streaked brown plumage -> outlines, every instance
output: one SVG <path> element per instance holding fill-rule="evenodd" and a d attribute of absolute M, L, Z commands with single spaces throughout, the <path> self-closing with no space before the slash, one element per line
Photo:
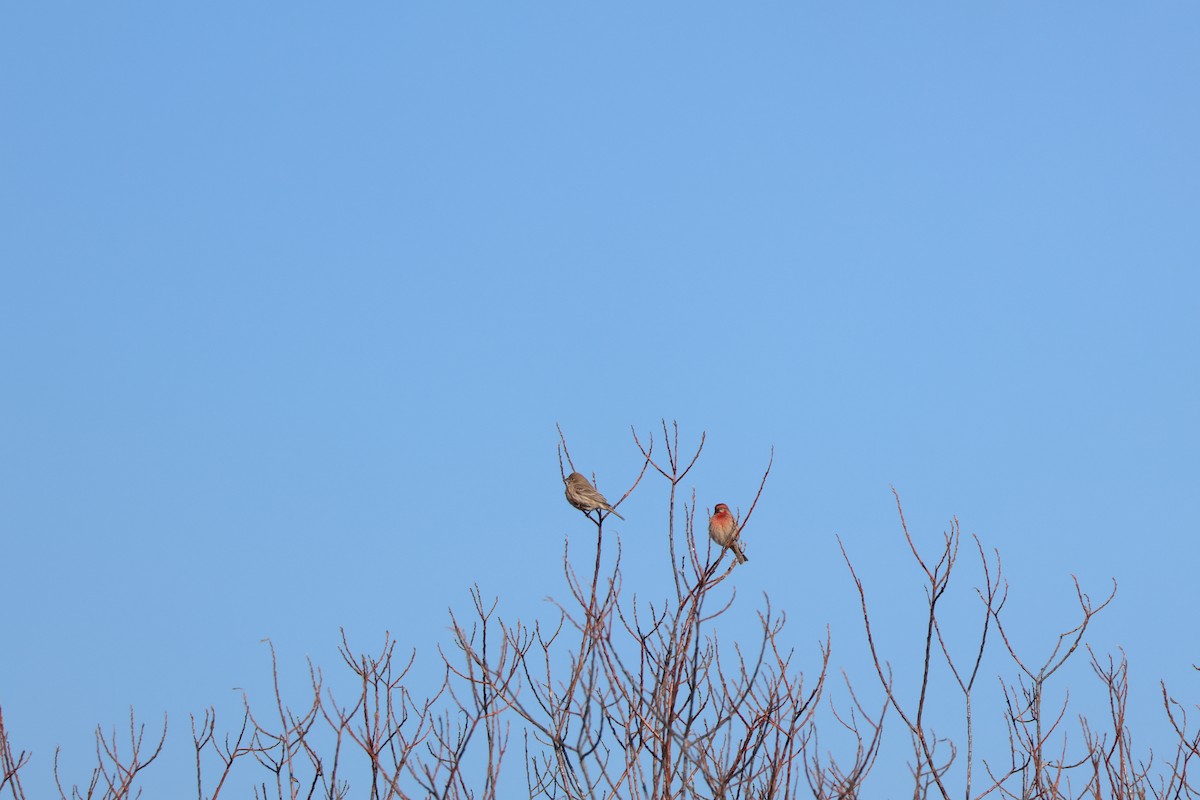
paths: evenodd
<path fill-rule="evenodd" d="M 722 547 L 731 549 L 739 565 L 748 561 L 736 539 L 738 532 L 737 522 L 725 503 L 717 503 L 714 512 L 709 521 L 709 534 L 713 541 Z"/>
<path fill-rule="evenodd" d="M 573 471 L 567 478 L 565 484 L 565 495 L 569 503 L 575 507 L 586 512 L 598 509 L 602 509 L 610 512 L 619 518 L 625 520 L 608 502 L 604 496 L 581 474 Z"/>

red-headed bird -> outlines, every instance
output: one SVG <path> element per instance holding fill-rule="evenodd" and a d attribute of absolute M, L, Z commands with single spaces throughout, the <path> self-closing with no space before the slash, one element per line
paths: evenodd
<path fill-rule="evenodd" d="M 748 561 L 736 539 L 738 534 L 737 522 L 725 503 L 717 503 L 714 512 L 709 521 L 708 532 L 713 541 L 722 547 L 731 549 L 738 563 L 744 563 Z"/>

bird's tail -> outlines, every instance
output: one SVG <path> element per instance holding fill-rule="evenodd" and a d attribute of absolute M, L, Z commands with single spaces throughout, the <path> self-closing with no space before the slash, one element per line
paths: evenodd
<path fill-rule="evenodd" d="M 625 518 L 620 514 L 613 508 L 610 506 L 606 507 L 608 512 L 616 516 L 620 519 L 624 521 Z"/>
<path fill-rule="evenodd" d="M 741 548 L 740 544 L 735 541 L 731 547 L 738 564 L 745 564 L 748 560 Z"/>

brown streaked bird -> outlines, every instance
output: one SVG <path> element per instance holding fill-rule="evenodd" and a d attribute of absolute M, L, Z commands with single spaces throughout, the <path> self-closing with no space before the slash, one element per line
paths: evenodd
<path fill-rule="evenodd" d="M 598 509 L 606 510 L 624 521 L 623 516 L 618 513 L 608 502 L 604 496 L 581 474 L 573 471 L 565 480 L 565 495 L 569 503 L 582 511 L 587 512 Z"/>
<path fill-rule="evenodd" d="M 728 548 L 733 552 L 738 564 L 745 563 L 749 560 L 743 553 L 740 545 L 736 540 L 738 533 L 737 522 L 726 504 L 719 503 L 715 506 L 713 515 L 710 517 L 708 531 L 713 541 L 724 548 Z"/>

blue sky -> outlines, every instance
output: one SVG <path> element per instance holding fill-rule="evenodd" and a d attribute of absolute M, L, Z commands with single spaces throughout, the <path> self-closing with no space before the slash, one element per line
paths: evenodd
<path fill-rule="evenodd" d="M 186 765 L 186 713 L 237 702 L 231 687 L 268 687 L 267 636 L 301 688 L 305 655 L 333 670 L 340 625 L 366 650 L 389 631 L 432 663 L 451 608 L 467 610 L 473 582 L 513 619 L 550 615 L 545 596 L 563 596 L 562 541 L 590 530 L 560 496 L 555 423 L 611 498 L 641 466 L 630 435 L 677 418 L 685 442 L 709 435 L 692 483 L 702 504 L 748 505 L 773 445 L 777 458 L 736 576 L 746 610 L 765 592 L 789 614 L 795 646 L 808 651 L 831 625 L 837 664 L 862 667 L 856 600 L 833 536 L 840 533 L 893 620 L 898 663 L 923 595 L 900 538 L 890 486 L 900 491 L 913 532 L 935 544 L 952 516 L 1003 554 L 1015 621 L 1038 647 L 1071 618 L 1071 573 L 1098 595 L 1115 576 L 1119 599 L 1096 623 L 1094 646 L 1130 654 L 1141 730 L 1159 729 L 1158 678 L 1195 702 L 1196 635 L 1180 615 L 1194 604 L 1200 471 L 1200 276 L 1200 10 L 1188 3 L 1137 4 L 618 4 L 358 4 L 7 6 L 0 14 L 0 492 L 5 652 L 0 662 L 0 704 L 18 747 L 35 752 L 25 786 L 43 786 L 55 744 L 84 763 L 93 725 L 120 723 L 131 704 L 149 719 L 166 710 Z M 627 583 L 644 596 L 668 593 L 669 576 L 651 556 L 664 535 L 664 485 L 647 482 L 623 507 Z M 173 785 L 170 765 L 147 774 L 147 787 Z M 960 602 L 971 603 L 966 560 Z"/>

